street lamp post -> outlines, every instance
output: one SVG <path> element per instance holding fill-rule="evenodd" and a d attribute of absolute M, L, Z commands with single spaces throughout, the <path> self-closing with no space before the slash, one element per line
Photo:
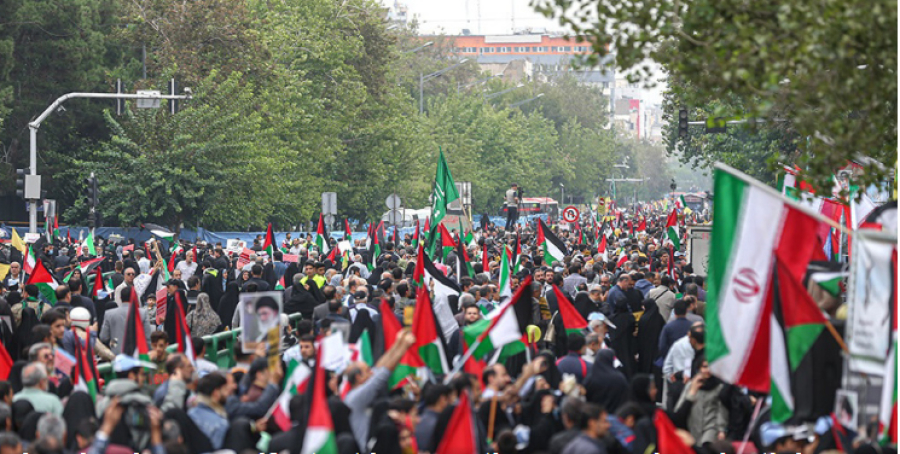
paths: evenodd
<path fill-rule="evenodd" d="M 482 79 L 466 84 L 458 84 L 457 91 L 459 94 L 461 91 L 461 89 L 470 87 L 479 84 L 486 82 L 494 78 L 501 77 L 502 77 L 502 73 L 497 75 L 493 75 L 486 78 Z"/>
<path fill-rule="evenodd" d="M 561 193 L 561 198 L 560 202 L 563 204 L 565 204 L 564 191 L 564 184 L 562 183 L 560 183 Z"/>
<path fill-rule="evenodd" d="M 424 114 L 424 82 L 432 78 L 438 77 L 455 68 L 463 64 L 469 60 L 465 58 L 457 63 L 448 67 L 433 73 L 426 75 L 420 73 L 420 95 L 419 106 L 420 114 Z"/>
<path fill-rule="evenodd" d="M 536 100 L 540 98 L 545 95 L 543 93 L 539 93 L 538 95 L 532 98 L 514 103 L 509 106 L 509 108 L 514 108 L 522 105 Z"/>
<path fill-rule="evenodd" d="M 433 41 L 429 41 L 424 44 L 413 49 L 406 51 L 403 52 L 405 53 L 415 53 L 430 46 L 434 44 L 434 42 Z"/>
<path fill-rule="evenodd" d="M 37 133 L 42 123 L 51 113 L 59 108 L 65 100 L 76 98 L 113 99 L 151 99 L 182 100 L 193 98 L 186 87 L 185 91 L 189 94 L 181 95 L 164 95 L 157 93 L 129 94 L 119 93 L 81 93 L 77 92 L 65 94 L 57 99 L 34 120 L 29 123 L 30 137 L 30 175 L 37 175 Z M 29 201 L 29 233 L 37 233 L 37 200 L 33 199 Z"/>
<path fill-rule="evenodd" d="M 516 86 L 508 89 L 493 93 L 485 95 L 484 98 L 485 100 L 494 98 L 510 92 L 520 88 L 524 87 L 524 84 L 521 84 L 521 83 Z"/>

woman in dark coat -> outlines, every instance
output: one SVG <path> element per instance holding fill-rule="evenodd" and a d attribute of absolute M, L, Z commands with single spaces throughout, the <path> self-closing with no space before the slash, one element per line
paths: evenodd
<path fill-rule="evenodd" d="M 653 364 L 658 354 L 658 340 L 666 321 L 659 312 L 658 306 L 654 300 L 650 299 L 645 299 L 643 303 L 644 311 L 638 323 L 638 332 L 635 344 L 638 356 L 637 373 L 649 374 L 653 372 Z"/>
<path fill-rule="evenodd" d="M 240 287 L 241 284 L 239 280 L 233 280 L 226 285 L 225 293 L 220 300 L 218 308 L 218 313 L 221 321 L 225 324 L 230 324 L 239 301 Z"/>
<path fill-rule="evenodd" d="M 634 373 L 636 366 L 634 358 L 635 346 L 636 343 L 634 335 L 635 321 L 634 317 L 625 305 L 617 305 L 613 310 L 611 322 L 617 327 L 609 330 L 609 347 L 614 350 L 616 356 L 622 364 L 622 370 L 626 377 L 631 377 Z"/>
<path fill-rule="evenodd" d="M 630 392 L 630 387 L 624 375 L 614 368 L 615 353 L 609 349 L 602 349 L 595 355 L 595 360 L 584 382 L 587 401 L 601 405 L 611 414 L 615 412 L 619 406 L 629 400 Z"/>

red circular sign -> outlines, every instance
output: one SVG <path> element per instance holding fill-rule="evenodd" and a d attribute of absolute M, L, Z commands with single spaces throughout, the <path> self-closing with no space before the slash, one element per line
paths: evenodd
<path fill-rule="evenodd" d="M 734 294 L 740 303 L 749 303 L 760 293 L 761 288 L 758 282 L 758 277 L 755 271 L 750 268 L 741 268 L 733 279 L 734 289 Z"/>
<path fill-rule="evenodd" d="M 571 222 L 569 223 L 576 222 L 579 218 L 579 212 L 577 208 L 573 206 L 568 206 L 563 211 L 563 219 L 567 222 Z"/>

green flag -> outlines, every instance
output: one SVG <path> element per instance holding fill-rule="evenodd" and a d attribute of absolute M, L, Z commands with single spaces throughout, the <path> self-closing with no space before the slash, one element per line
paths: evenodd
<path fill-rule="evenodd" d="M 442 151 L 441 150 L 435 178 L 432 197 L 432 212 L 431 221 L 433 226 L 437 226 L 446 215 L 447 205 L 459 198 L 459 194 L 454 183 L 452 176 Z"/>

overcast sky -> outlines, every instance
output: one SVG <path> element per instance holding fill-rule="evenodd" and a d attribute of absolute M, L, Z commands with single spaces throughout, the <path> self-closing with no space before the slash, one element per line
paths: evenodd
<path fill-rule="evenodd" d="M 525 28 L 542 29 L 552 32 L 562 32 L 567 31 L 555 20 L 546 18 L 534 11 L 527 0 L 403 0 L 399 3 L 408 6 L 410 21 L 414 18 L 418 19 L 421 34 L 435 34 L 460 35 L 463 29 L 469 29 L 471 34 L 501 35 Z M 642 97 L 646 102 L 657 103 L 661 102 L 661 94 L 665 84 L 661 84 L 655 89 L 645 91 Z M 390 7 L 394 5 L 394 0 L 379 0 L 383 5 Z M 479 9 L 481 18 L 479 28 Z"/>

